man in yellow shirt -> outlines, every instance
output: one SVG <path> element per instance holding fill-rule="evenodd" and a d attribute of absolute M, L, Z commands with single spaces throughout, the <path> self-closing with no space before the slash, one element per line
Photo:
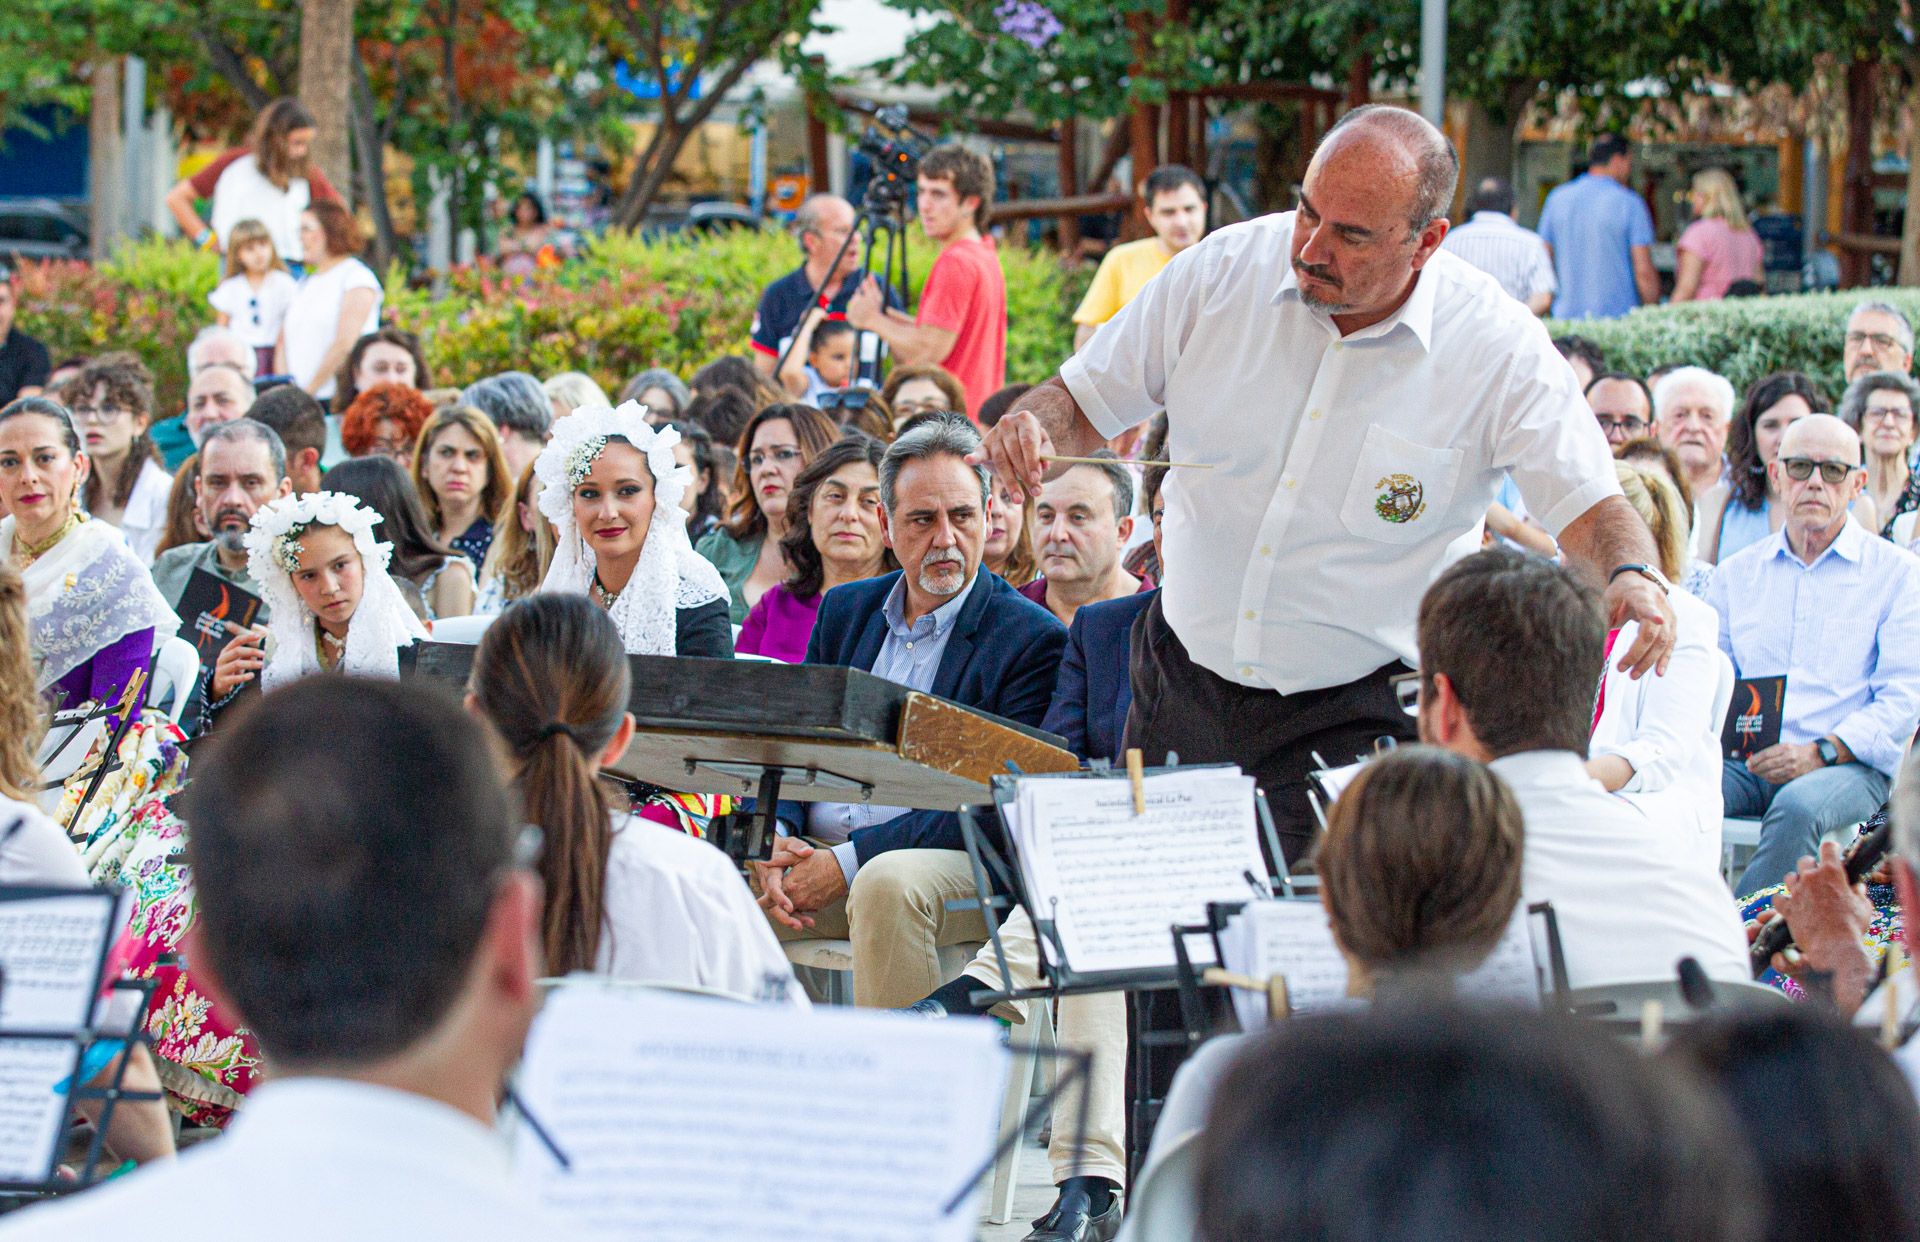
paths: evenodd
<path fill-rule="evenodd" d="M 1198 174 L 1181 165 L 1164 165 L 1154 170 L 1141 187 L 1141 209 L 1155 236 L 1115 246 L 1105 255 L 1080 306 L 1074 314 L 1076 351 L 1090 339 L 1098 327 L 1116 315 L 1176 254 L 1198 242 L 1206 232 L 1206 190 Z"/>

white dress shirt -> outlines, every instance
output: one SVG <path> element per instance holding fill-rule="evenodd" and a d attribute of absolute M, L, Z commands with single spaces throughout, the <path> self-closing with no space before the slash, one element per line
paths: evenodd
<path fill-rule="evenodd" d="M 1571 521 L 1619 490 L 1609 449 L 1566 361 L 1554 351 L 1543 325 L 1485 274 L 1443 250 L 1430 257 L 1402 308 L 1377 325 L 1343 337 L 1329 316 L 1304 305 L 1290 262 L 1292 212 L 1222 228 L 1182 253 L 1060 370 L 1064 382 L 1096 430 L 1110 438 L 1166 408 L 1172 459 L 1210 464 L 1211 470 L 1171 470 L 1163 491 L 1168 570 L 1162 599 L 1167 619 L 1196 663 L 1235 683 L 1293 693 L 1352 682 L 1397 659 L 1415 664 L 1416 608 L 1429 583 L 1449 564 L 1480 547 L 1482 523 L 1506 473 L 1517 482 L 1531 514 L 1556 538 Z"/>
<path fill-rule="evenodd" d="M 1514 794 L 1525 823 L 1523 900 L 1553 904 L 1571 988 L 1623 982 L 1674 979 L 1679 959 L 1692 955 L 1711 978 L 1751 980 L 1745 937 L 1733 897 L 1713 865 L 1666 825 L 1656 823 L 1641 807 L 1608 792 L 1588 774 L 1578 756 L 1569 751 L 1531 751 L 1495 759 L 1490 766 Z"/>
<path fill-rule="evenodd" d="M 1635 678 L 1617 668 L 1619 657 L 1632 648 L 1638 634 L 1635 621 L 1621 628 L 1602 678 L 1602 709 L 1591 738 L 1591 756 L 1617 755 L 1633 765 L 1634 774 L 1617 795 L 1641 807 L 1651 819 L 1699 849 L 1710 864 L 1718 861 L 1723 812 L 1721 735 L 1725 712 L 1715 713 L 1717 693 L 1727 661 L 1718 648 L 1719 617 L 1710 606 L 1677 588 L 1667 595 L 1676 616 L 1676 642 L 1666 673 Z"/>
<path fill-rule="evenodd" d="M 63 887 L 92 887 L 79 851 L 60 828 L 32 802 L 14 800 L 0 793 L 0 884 Z"/>
<path fill-rule="evenodd" d="M 808 1004 L 782 948 L 741 875 L 722 851 L 707 843 L 657 823 L 629 817 L 615 819 L 605 891 L 605 923 L 596 961 L 596 973 L 630 981 L 689 984 L 756 999 L 783 988 L 790 1003 Z"/>
<path fill-rule="evenodd" d="M 1720 614 L 1719 642 L 1741 677 L 1787 676 L 1781 741 L 1802 744 L 1830 735 L 1839 737 L 1858 760 L 1892 778 L 1920 721 L 1920 558 L 1866 531 L 1851 517 L 1830 546 L 1809 566 L 1789 549 L 1785 528 L 1721 561 L 1708 588 L 1707 600 Z"/>
<path fill-rule="evenodd" d="M 225 1135 L 103 1185 L 5 1217 L 0 1234 L 8 1242 L 74 1242 L 78 1239 L 107 1239 L 160 1230 L 159 1215 L 173 1208 L 191 1217 L 190 1233 L 201 1242 L 419 1242 L 432 1239 L 466 1242 L 560 1242 L 576 1232 L 541 1213 L 519 1187 L 502 1140 L 489 1128 L 446 1104 L 413 1094 L 344 1079 L 288 1078 L 266 1082 L 253 1091 Z"/>
<path fill-rule="evenodd" d="M 1492 276 L 1510 296 L 1522 302 L 1537 294 L 1557 292 L 1558 286 L 1551 258 L 1540 235 L 1516 223 L 1511 217 L 1498 211 L 1477 211 L 1467 222 L 1450 230 L 1442 243 L 1442 248 Z"/>

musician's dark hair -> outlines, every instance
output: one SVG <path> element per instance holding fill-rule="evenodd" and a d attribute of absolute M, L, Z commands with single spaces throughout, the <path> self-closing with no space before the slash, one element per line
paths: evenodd
<path fill-rule="evenodd" d="M 0 408 L 0 423 L 25 415 L 38 415 L 49 419 L 57 425 L 61 440 L 70 455 L 78 456 L 82 451 L 82 442 L 75 427 L 70 411 L 59 400 L 44 396 L 31 396 L 16 399 Z"/>
<path fill-rule="evenodd" d="M 826 414 L 813 406 L 799 403 L 770 404 L 753 415 L 740 432 L 737 440 L 735 474 L 732 491 L 735 498 L 725 528 L 735 540 L 747 540 L 768 532 L 768 523 L 752 484 L 749 460 L 755 433 L 767 422 L 786 419 L 793 428 L 795 443 L 801 455 L 803 468 L 840 437 L 840 429 Z"/>
<path fill-rule="evenodd" d="M 511 865 L 517 824 L 485 730 L 442 691 L 424 682 L 313 676 L 241 705 L 234 727 L 212 736 L 178 807 L 193 826 L 185 848 L 196 891 L 201 952 L 269 1056 L 281 1066 L 365 1064 L 401 1053 L 434 1030 L 459 997 L 486 927 L 501 875 Z"/>
<path fill-rule="evenodd" d="M 630 667 L 614 621 L 582 594 L 539 594 L 512 605 L 487 628 L 474 655 L 469 684 L 478 706 L 504 739 L 518 765 L 517 783 L 525 816 L 545 833 L 539 867 L 545 890 L 543 937 L 548 971 L 559 974 L 594 968 L 605 926 L 605 892 L 612 831 L 610 807 L 594 762 L 619 730 L 630 699 Z"/>
<path fill-rule="evenodd" d="M 859 431 L 850 431 L 818 455 L 795 479 L 787 509 L 787 527 L 780 544 L 790 570 L 785 586 L 797 599 L 810 599 L 819 594 L 824 585 L 825 573 L 823 558 L 815 543 L 811 520 L 811 504 L 817 491 L 838 469 L 863 461 L 878 471 L 885 452 L 885 445 Z M 884 547 L 879 572 L 888 572 L 899 566 L 891 550 Z"/>
<path fill-rule="evenodd" d="M 1667 1056 L 1715 1088 L 1734 1111 L 1737 1131 L 1749 1139 L 1761 1177 L 1767 1232 L 1773 1236 L 1896 1239 L 1920 1237 L 1920 1109 L 1905 1075 L 1867 1033 L 1842 1023 L 1821 1005 L 1798 1005 L 1711 1019 L 1676 1029 Z"/>
<path fill-rule="evenodd" d="M 324 455 L 328 435 L 324 409 L 316 399 L 296 384 L 283 384 L 268 390 L 257 397 L 244 417 L 274 431 L 281 441 L 283 453 L 297 453 L 311 448 L 319 455 Z"/>
<path fill-rule="evenodd" d="M 460 554 L 435 536 L 409 474 L 396 462 L 380 454 L 344 460 L 327 470 L 321 481 L 322 489 L 355 496 L 381 517 L 374 531 L 375 539 L 394 545 L 388 568 L 391 575 L 419 586 L 427 576 Z"/>
<path fill-rule="evenodd" d="M 1441 574 L 1423 597 L 1418 612 L 1418 645 L 1423 693 L 1431 697 L 1435 675 L 1446 675 L 1468 716 L 1475 736 L 1495 758 L 1528 750 L 1566 750 L 1587 756 L 1599 673 L 1604 663 L 1606 616 L 1595 593 L 1554 562 L 1508 549 L 1493 548 L 1465 557 Z"/>
<path fill-rule="evenodd" d="M 1375 975 L 1427 969 L 1460 974 L 1475 968 L 1498 944 L 1521 898 L 1524 823 L 1517 802 L 1501 780 L 1482 764 L 1434 747 L 1408 745 L 1366 765 L 1336 802 L 1315 856 L 1323 899 L 1338 942 Z"/>
<path fill-rule="evenodd" d="M 1727 1242 L 1757 1236 L 1756 1179 L 1723 1104 L 1670 1066 L 1643 1059 L 1608 1032 L 1557 1017 L 1389 1001 L 1360 1012 L 1283 1023 L 1252 1039 L 1216 1090 L 1210 1122 L 1198 1138 L 1197 1198 L 1200 1234 L 1212 1242 L 1264 1242 L 1276 1238 L 1366 1238 L 1373 1242 L 1458 1238 L 1490 1242 L 1676 1240 Z"/>

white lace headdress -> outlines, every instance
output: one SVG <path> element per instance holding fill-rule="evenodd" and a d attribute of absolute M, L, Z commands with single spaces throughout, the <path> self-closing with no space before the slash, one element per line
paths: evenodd
<path fill-rule="evenodd" d="M 596 569 L 596 556 L 578 529 L 573 516 L 573 492 L 612 439 L 624 440 L 642 453 L 653 479 L 655 504 L 642 552 L 633 574 L 609 610 L 629 654 L 676 654 L 676 611 L 728 597 L 728 589 L 713 565 L 692 550 L 680 501 L 693 476 L 689 469 L 676 463 L 672 449 L 681 439 L 676 429 L 651 427 L 644 418 L 645 408 L 630 400 L 617 408 L 583 408 L 555 422 L 552 438 L 537 458 L 533 469 L 540 482 L 539 508 L 555 527 L 557 540 L 554 558 L 540 589 L 545 592 L 590 593 Z"/>
<path fill-rule="evenodd" d="M 362 559 L 364 582 L 362 598 L 350 621 L 342 668 L 351 674 L 392 678 L 398 677 L 398 648 L 429 636 L 386 570 L 393 546 L 375 540 L 373 532 L 381 517 L 351 496 L 328 491 L 279 498 L 255 512 L 245 541 L 250 576 L 261 585 L 275 646 L 262 673 L 262 688 L 268 690 L 322 670 L 315 645 L 315 617 L 301 599 L 291 577 L 299 565 L 299 537 L 313 526 L 330 525 L 347 531 Z"/>

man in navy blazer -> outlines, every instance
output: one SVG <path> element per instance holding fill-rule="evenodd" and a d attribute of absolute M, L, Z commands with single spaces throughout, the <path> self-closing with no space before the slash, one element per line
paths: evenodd
<path fill-rule="evenodd" d="M 987 475 L 964 460 L 980 443 L 973 425 L 957 416 L 917 426 L 890 446 L 880 468 L 883 531 L 903 570 L 835 588 L 823 597 L 806 662 L 863 668 L 902 684 L 1028 725 L 1040 725 L 1051 700 L 1067 633 L 1057 619 L 981 566 L 986 535 Z M 856 1004 L 892 1008 L 914 1003 L 941 983 L 939 946 L 987 938 L 980 912 L 949 913 L 945 901 L 973 894 L 973 881 L 955 814 L 868 805 L 782 802 L 778 809 L 783 835 L 771 859 L 754 865 L 762 904 L 781 939 L 842 938 L 853 942 Z"/>
<path fill-rule="evenodd" d="M 1120 760 L 1122 739 L 1132 696 L 1129 672 L 1131 635 L 1134 622 L 1146 611 L 1158 592 L 1148 591 L 1080 607 L 1070 628 L 1053 699 L 1041 727 L 1067 739 L 1069 749 L 1084 759 Z"/>

